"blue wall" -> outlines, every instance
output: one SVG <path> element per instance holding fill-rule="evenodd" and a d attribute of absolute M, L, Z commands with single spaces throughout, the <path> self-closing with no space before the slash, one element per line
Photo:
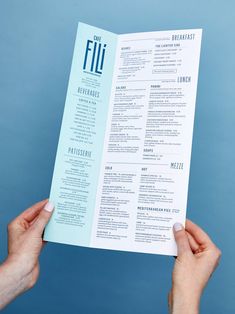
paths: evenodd
<path fill-rule="evenodd" d="M 1 260 L 6 256 L 6 224 L 29 205 L 48 196 L 69 74 L 77 24 L 78 20 L 118 33 L 202 27 L 204 29 L 201 58 L 189 193 L 188 216 L 206 229 L 223 252 L 221 264 L 211 280 L 203 296 L 201 313 L 226 314 L 235 312 L 234 230 L 235 214 L 234 194 L 235 188 L 235 145 L 234 141 L 235 113 L 234 73 L 235 67 L 234 53 L 235 49 L 235 4 L 233 0 L 222 1 L 188 0 L 171 1 L 167 0 L 106 0 L 81 1 L 77 0 L 0 0 L 0 188 L 0 235 L 1 239 L 0 252 Z M 95 314 L 132 313 L 139 314 L 167 313 L 166 296 L 170 286 L 171 271 L 174 260 L 169 257 L 80 248 L 49 243 L 41 256 L 41 276 L 35 288 L 12 303 L 4 312 L 9 314 L 70 313 Z"/>

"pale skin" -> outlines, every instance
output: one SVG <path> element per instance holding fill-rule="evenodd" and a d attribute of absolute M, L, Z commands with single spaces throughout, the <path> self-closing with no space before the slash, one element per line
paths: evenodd
<path fill-rule="evenodd" d="M 53 205 L 47 200 L 42 200 L 26 210 L 11 222 L 8 227 L 8 256 L 4 263 L 0 266 L 0 311 L 9 303 L 19 295 L 33 287 L 36 283 L 39 275 L 39 255 L 45 243 L 42 238 L 43 231 L 51 216 L 53 211 Z M 181 224 L 175 224 L 174 233 L 178 250 L 178 256 L 176 259 L 172 276 L 172 286 L 168 300 L 170 314 L 198 314 L 201 294 L 218 263 L 221 253 L 205 232 L 191 221 L 187 220 L 185 230 Z"/>
<path fill-rule="evenodd" d="M 212 241 L 208 235 L 198 226 L 189 220 L 186 220 L 185 230 L 181 224 L 174 225 L 174 234 L 177 245 L 178 253 L 175 263 L 172 275 L 172 287 L 168 297 L 169 308 L 170 314 L 198 314 L 199 312 L 200 299 L 203 291 L 207 283 L 218 264 L 221 254 L 221 252 Z"/>
<path fill-rule="evenodd" d="M 53 207 L 51 203 L 48 203 L 48 200 L 41 201 L 26 210 L 12 221 L 8 226 L 8 256 L 4 263 L 0 267 L 0 310 L 3 308 L 15 298 L 22 293 L 28 290 L 34 286 L 39 276 L 39 255 L 45 243 L 42 238 L 43 231 L 52 214 Z"/>

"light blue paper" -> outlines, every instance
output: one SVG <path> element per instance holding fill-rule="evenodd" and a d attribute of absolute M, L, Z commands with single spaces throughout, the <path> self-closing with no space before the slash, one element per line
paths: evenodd
<path fill-rule="evenodd" d="M 54 204 L 56 209 L 52 217 L 45 230 L 44 240 L 84 246 L 89 246 L 93 214 L 95 203 L 97 184 L 102 154 L 102 150 L 110 95 L 116 49 L 117 35 L 101 29 L 93 27 L 83 23 L 79 23 L 75 45 L 73 58 L 67 94 L 57 153 L 50 194 L 50 199 Z M 61 182 L 66 166 L 66 161 L 69 147 L 91 152 L 92 157 L 87 159 L 91 166 L 87 173 L 90 178 L 90 185 L 85 189 L 74 188 L 77 195 L 87 195 L 87 203 L 83 206 L 87 208 L 82 221 L 86 221 L 83 226 L 60 223 L 60 217 L 59 203 L 64 202 L 60 196 L 62 189 L 67 187 Z M 80 99 L 87 99 L 83 93 L 79 98 L 78 89 L 87 88 L 87 84 L 83 81 L 95 78 L 100 86 L 90 88 L 90 90 L 100 93 L 96 103 L 96 118 L 95 125 L 92 129 L 96 134 L 93 136 L 92 143 L 85 142 L 74 142 L 71 126 L 73 126 L 74 112 Z M 102 61 L 102 49 L 100 49 L 100 61 L 97 68 L 95 60 L 93 60 L 93 71 L 91 69 L 94 42 L 97 42 L 96 53 L 96 57 L 98 54 L 98 42 L 105 48 L 103 60 L 103 68 L 101 72 L 100 68 Z M 67 211 L 71 216 L 71 207 L 76 206 L 72 200 L 68 201 L 69 207 Z M 89 52 L 86 58 L 86 50 L 88 44 Z M 86 59 L 86 67 L 84 70 L 85 57 Z M 84 159 L 81 155 L 78 159 L 82 160 Z M 88 40 L 93 41 L 93 45 L 91 42 L 87 43 Z"/>

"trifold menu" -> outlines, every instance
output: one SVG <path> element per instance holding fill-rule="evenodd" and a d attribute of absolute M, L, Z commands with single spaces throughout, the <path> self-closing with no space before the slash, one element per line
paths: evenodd
<path fill-rule="evenodd" d="M 177 254 L 172 228 L 175 222 L 185 223 L 193 128 L 200 52 L 202 29 L 192 29 L 135 33 L 118 35 L 83 23 L 79 23 L 57 152 L 50 195 L 50 199 L 55 205 L 55 211 L 45 230 L 44 239 L 48 241 L 97 248 L 171 255 Z"/>

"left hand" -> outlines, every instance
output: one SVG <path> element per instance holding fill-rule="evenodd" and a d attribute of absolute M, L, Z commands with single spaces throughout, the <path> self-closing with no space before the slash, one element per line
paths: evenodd
<path fill-rule="evenodd" d="M 178 252 L 173 271 L 172 278 L 172 288 L 169 295 L 169 306 L 171 313 L 178 314 L 178 313 L 183 314 L 185 313 L 190 314 L 198 314 L 199 312 L 200 300 L 203 290 L 219 262 L 221 252 L 212 241 L 205 231 L 190 220 L 186 220 L 186 224 L 185 229 L 181 224 L 177 223 L 174 226 L 174 234 L 177 246 Z"/>

